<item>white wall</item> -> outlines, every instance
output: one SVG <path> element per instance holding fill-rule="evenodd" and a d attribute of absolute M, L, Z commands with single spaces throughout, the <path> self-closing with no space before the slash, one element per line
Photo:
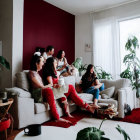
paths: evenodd
<path fill-rule="evenodd" d="M 12 52 L 11 54 L 12 50 L 12 29 L 13 13 L 13 5 L 12 0 L 0 0 L 0 39 L 2 42 L 2 54 L 7 60 L 8 61 L 9 61 L 11 67 L 12 63 Z M 6 87 L 11 87 L 12 85 L 12 66 L 10 70 L 8 70 L 4 68 L 2 69 L 4 70 L 0 72 L 0 90 L 1 90 Z"/>
<path fill-rule="evenodd" d="M 11 87 L 14 85 L 14 81 L 15 73 L 20 71 L 22 70 L 22 66 L 23 48 L 23 4 L 24 0 L 0 0 L 0 41 L 2 41 L 2 54 L 10 63 L 10 70 L 8 70 L 4 68 L 2 72 L 0 72 L 0 90 L 2 90 L 7 87 Z"/>
<path fill-rule="evenodd" d="M 24 4 L 24 0 L 13 0 L 13 43 L 12 47 L 13 45 L 12 56 L 12 78 L 13 82 L 12 82 L 14 86 L 15 80 L 15 74 L 18 72 L 22 71 L 23 54 L 23 18 Z"/>
<path fill-rule="evenodd" d="M 95 54 L 91 52 L 85 52 L 84 47 L 86 42 L 91 43 L 92 46 L 95 47 L 92 45 L 92 41 L 94 45 L 92 34 L 92 30 L 93 19 L 96 20 L 105 18 L 114 17 L 116 19 L 123 19 L 131 17 L 134 18 L 132 17 L 140 16 L 140 1 L 138 1 L 131 3 L 127 4 L 117 7 L 102 11 L 91 14 L 89 13 L 82 15 L 76 16 L 75 19 L 75 57 L 77 57 L 82 56 L 84 60 L 84 63 L 93 63 L 93 59 L 92 54 Z M 93 49 L 94 51 L 94 48 Z"/>
<path fill-rule="evenodd" d="M 86 44 L 90 44 L 90 45 L 92 49 L 92 16 L 90 14 L 86 14 L 84 15 L 76 16 L 75 19 L 75 58 L 79 57 L 83 57 L 83 63 L 86 64 L 92 63 L 92 52 L 86 52 L 85 50 L 85 46 Z"/>

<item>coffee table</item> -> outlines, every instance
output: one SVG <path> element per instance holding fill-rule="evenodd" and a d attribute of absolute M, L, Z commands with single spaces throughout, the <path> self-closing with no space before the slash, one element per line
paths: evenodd
<path fill-rule="evenodd" d="M 15 138 L 15 140 L 76 140 L 77 133 L 84 128 L 89 127 L 94 127 L 99 128 L 100 125 L 102 120 L 101 119 L 91 118 L 85 118 L 81 120 L 74 126 L 72 126 L 68 128 L 64 128 L 49 126 L 42 126 L 42 134 L 38 136 L 33 137 L 25 136 L 23 131 L 20 132 Z M 119 124 L 129 135 L 131 138 L 131 140 L 140 140 L 139 135 L 140 125 L 138 124 L 129 123 L 117 121 L 110 120 L 106 120 L 102 125 L 101 130 L 105 132 L 105 137 L 110 138 L 110 140 L 123 140 L 123 136 L 117 131 L 115 127 Z"/>
<path fill-rule="evenodd" d="M 73 130 L 71 130 L 64 128 L 57 127 L 51 126 L 41 126 L 41 135 L 37 136 L 28 136 L 24 135 L 24 130 L 17 134 L 17 135 L 14 140 L 57 140 L 55 139 L 62 140 L 75 140 L 77 135 L 76 134 Z"/>

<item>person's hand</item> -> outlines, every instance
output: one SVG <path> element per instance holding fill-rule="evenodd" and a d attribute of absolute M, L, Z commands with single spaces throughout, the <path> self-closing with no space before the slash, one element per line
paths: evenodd
<path fill-rule="evenodd" d="M 61 85 L 57 84 L 53 85 L 54 88 L 58 88 L 63 87 Z"/>
<path fill-rule="evenodd" d="M 64 64 L 63 67 L 64 68 L 68 65 Z"/>
<path fill-rule="evenodd" d="M 47 84 L 49 85 L 45 85 L 44 88 L 50 88 L 54 85 L 52 84 Z"/>

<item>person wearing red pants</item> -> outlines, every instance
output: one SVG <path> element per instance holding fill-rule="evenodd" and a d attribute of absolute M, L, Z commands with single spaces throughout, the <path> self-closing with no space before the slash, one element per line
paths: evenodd
<path fill-rule="evenodd" d="M 65 112 L 65 114 L 69 116 L 69 117 L 73 117 L 70 114 L 69 110 L 69 106 L 67 100 L 67 98 L 70 98 L 73 102 L 79 106 L 84 108 L 91 112 L 92 113 L 94 113 L 95 108 L 92 106 L 91 106 L 83 101 L 77 94 L 75 88 L 74 89 L 73 85 L 68 85 L 68 92 L 64 94 L 60 99 L 59 97 L 59 100 L 61 103 Z M 55 58 L 51 57 L 49 58 L 48 58 L 43 69 L 43 80 L 45 85 L 49 85 L 47 84 L 53 85 L 53 88 L 61 88 L 61 87 L 58 83 L 59 76 L 57 76 L 56 68 L 57 66 L 57 62 Z M 46 96 L 48 96 L 44 94 L 44 98 Z"/>
<path fill-rule="evenodd" d="M 53 85 L 54 84 L 50 84 L 44 85 L 42 79 L 39 74 L 38 72 L 41 70 L 43 65 L 44 65 L 44 61 L 43 57 L 36 55 L 35 54 L 32 58 L 30 65 L 30 67 L 29 76 L 28 74 L 31 83 L 32 89 L 32 93 L 37 90 L 40 91 L 40 90 L 37 89 L 41 89 L 41 91 L 43 97 L 43 101 L 48 103 L 49 104 L 52 115 L 57 121 L 63 121 L 68 123 L 72 123 L 70 121 L 60 118 L 60 117 L 56 108 L 56 106 L 53 92 L 51 88 Z M 85 103 L 81 104 L 90 111 L 92 112 L 92 107 L 91 107 L 87 104 L 83 104 Z M 35 92 L 36 94 L 40 94 L 39 92 Z M 67 105 L 66 103 L 65 105 Z M 63 98 L 62 99 L 63 101 Z"/>
<path fill-rule="evenodd" d="M 41 89 L 42 94 L 43 98 L 43 101 L 48 103 L 50 106 L 51 111 L 52 115 L 55 118 L 53 119 L 60 120 L 61 122 L 61 118 L 60 118 L 58 113 L 56 107 L 55 101 L 52 89 L 51 90 L 52 85 L 51 84 L 45 85 L 43 83 L 42 79 L 39 74 L 38 72 L 41 70 L 43 65 L 44 65 L 44 61 L 43 57 L 36 55 L 35 54 L 32 58 L 30 65 L 30 70 L 28 76 L 31 84 L 32 90 L 32 94 L 33 92 L 33 91 L 37 90 L 37 89 Z M 41 93 L 37 93 L 35 94 L 39 94 Z M 41 90 L 38 90 L 39 91 Z M 62 120 L 63 122 L 63 119 Z"/>

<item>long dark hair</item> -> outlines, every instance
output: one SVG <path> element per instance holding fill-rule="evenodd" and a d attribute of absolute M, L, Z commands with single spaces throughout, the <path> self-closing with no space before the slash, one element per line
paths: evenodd
<path fill-rule="evenodd" d="M 55 71 L 54 64 L 55 58 L 51 57 L 49 57 L 46 61 L 46 62 L 43 69 L 43 73 L 41 74 L 43 74 L 43 78 L 44 84 L 48 84 L 47 80 L 45 79 L 49 76 L 52 76 L 53 78 L 57 78 Z"/>
<path fill-rule="evenodd" d="M 51 50 L 55 48 L 54 47 L 50 45 L 49 44 L 46 48 L 46 52 L 53 51 Z"/>
<path fill-rule="evenodd" d="M 83 76 L 89 79 L 89 80 L 93 80 L 96 76 L 95 72 L 91 73 L 90 71 L 94 66 L 91 64 L 89 64 L 87 68 L 86 72 Z"/>
<path fill-rule="evenodd" d="M 36 63 L 39 64 L 40 62 L 40 60 L 42 56 L 34 55 L 33 54 L 30 65 L 30 70 L 37 71 L 37 68 Z"/>
<path fill-rule="evenodd" d="M 59 50 L 57 54 L 57 58 L 60 59 L 62 58 L 62 54 L 64 51 L 63 50 Z"/>

